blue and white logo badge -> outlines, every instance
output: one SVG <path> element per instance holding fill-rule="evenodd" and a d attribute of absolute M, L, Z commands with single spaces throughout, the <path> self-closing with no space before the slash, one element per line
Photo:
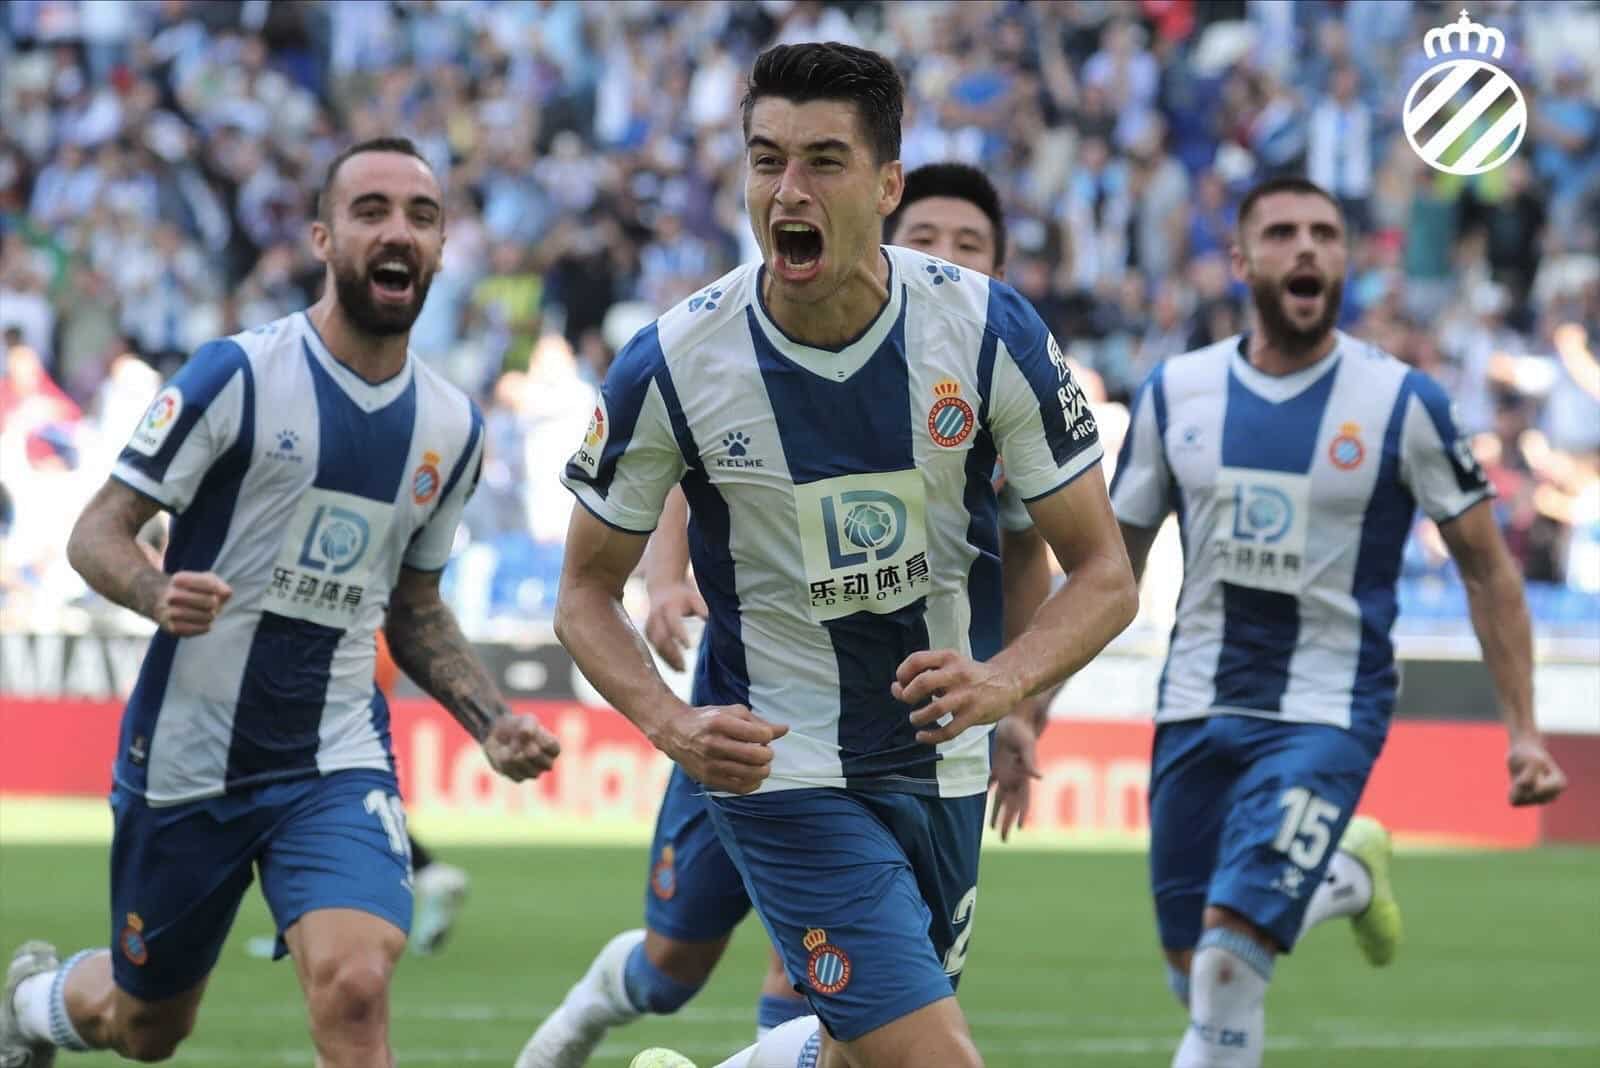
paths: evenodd
<path fill-rule="evenodd" d="M 1432 29 L 1424 37 L 1424 50 L 1428 58 L 1447 57 L 1424 72 L 1410 88 L 1402 108 L 1403 127 L 1408 142 L 1423 161 L 1436 170 L 1465 177 L 1490 171 L 1504 164 L 1519 147 L 1527 131 L 1529 112 L 1520 88 L 1506 72 L 1486 58 L 1501 59 L 1506 43 L 1501 31 L 1472 21 L 1464 9 L 1455 24 Z"/>
<path fill-rule="evenodd" d="M 337 575 L 346 573 L 358 564 L 366 550 L 370 539 L 370 529 L 367 520 L 357 512 L 337 506 L 322 506 L 317 508 L 303 545 L 299 561 L 300 566 Z"/>
<path fill-rule="evenodd" d="M 796 514 L 799 523 L 807 585 L 805 595 L 814 621 L 821 622 L 863 611 L 886 614 L 912 603 L 931 589 L 932 568 L 928 557 L 925 490 L 920 470 L 911 470 L 842 476 L 794 486 Z"/>

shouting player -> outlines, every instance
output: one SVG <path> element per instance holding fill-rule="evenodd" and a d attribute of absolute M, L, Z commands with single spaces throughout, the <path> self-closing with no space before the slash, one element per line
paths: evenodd
<path fill-rule="evenodd" d="M 969 949 L 988 773 L 989 726 L 1029 696 L 1080 668 L 1131 620 L 1137 605 L 1132 578 L 1100 473 L 1098 431 L 1063 355 L 1030 305 L 1006 285 L 914 250 L 881 246 L 882 220 L 899 204 L 901 80 L 881 55 L 832 43 L 773 47 L 756 60 L 744 105 L 748 207 L 764 261 L 734 270 L 636 335 L 609 371 L 591 428 L 563 476 L 580 501 L 569 531 L 556 623 L 559 636 L 595 687 L 707 791 L 707 811 L 772 941 L 826 1027 L 819 1064 L 879 1068 L 982 1065 L 953 993 Z M 709 612 L 692 707 L 671 694 L 619 602 L 670 488 L 681 481 L 690 505 L 690 554 Z M 997 457 L 1068 576 L 1018 638 L 985 662 L 972 653 L 1000 644 L 1000 585 L 972 581 L 975 563 L 994 560 L 997 539 L 992 475 Z"/>
<path fill-rule="evenodd" d="M 675 765 L 659 812 L 649 863 L 645 902 L 646 929 L 624 932 L 605 946 L 591 967 L 524 1047 L 516 1068 L 580 1068 L 609 1030 L 647 1013 L 675 1013 L 703 987 L 751 905 L 742 880 L 711 825 L 702 787 Z M 1004 277 L 1005 226 L 997 192 L 983 173 L 962 163 L 928 164 L 907 174 L 901 202 L 883 225 L 884 242 L 918 249 L 984 275 Z M 681 672 L 688 643 L 682 620 L 708 614 L 702 596 L 688 575 L 687 504 L 680 488 L 672 488 L 643 562 L 651 604 L 644 635 L 668 665 Z M 1006 486 L 998 493 L 1005 639 L 1015 638 L 1047 596 L 1050 582 L 1046 547 L 1013 490 Z M 1004 835 L 1027 814 L 1040 709 L 1030 708 L 1031 717 L 1009 716 L 999 723 L 994 758 L 997 790 L 994 817 Z M 775 950 L 757 1002 L 757 1037 L 791 1019 L 812 1014 L 809 1004 L 797 994 Z M 979 586 L 994 580 L 992 559 L 977 561 Z M 974 644 L 974 655 L 982 660 L 997 650 Z"/>
<path fill-rule="evenodd" d="M 388 1042 L 388 988 L 412 912 L 410 863 L 384 699 L 374 686 L 374 634 L 383 625 L 395 662 L 481 742 L 492 767 L 516 781 L 550 768 L 558 743 L 531 718 L 511 715 L 440 598 L 439 581 L 464 504 L 476 484 L 483 448 L 482 418 L 470 400 L 407 352 L 407 337 L 438 266 L 445 233 L 442 200 L 435 176 L 409 140 L 380 138 L 347 149 L 330 164 L 310 238 L 326 269 L 324 295 L 310 310 L 200 348 L 157 397 L 71 535 L 69 558 L 95 590 L 159 624 L 122 722 L 113 793 L 111 949 L 87 950 L 61 963 L 46 943 L 28 943 L 12 961 L 0 1017 L 0 1051 L 7 1065 L 43 1068 L 57 1050 L 111 1049 L 141 1062 L 165 1059 L 191 1031 L 207 981 L 245 890 L 256 873 L 304 992 L 318 1063 L 325 1068 L 372 1068 L 393 1063 Z M 176 515 L 163 571 L 151 565 L 134 536 L 161 507 Z"/>
<path fill-rule="evenodd" d="M 1418 504 L 1438 525 L 1466 581 L 1472 617 L 1510 727 L 1511 803 L 1546 803 L 1562 792 L 1564 778 L 1539 741 L 1532 714 L 1530 626 L 1519 577 L 1494 524 L 1488 483 L 1454 424 L 1448 399 L 1431 378 L 1336 330 L 1347 254 L 1345 225 L 1335 200 L 1305 179 L 1283 178 L 1258 186 L 1241 203 L 1232 269 L 1252 293 L 1251 331 L 1157 366 L 1139 393 L 1111 493 L 1136 572 L 1141 571 L 1158 527 L 1171 510 L 1178 514 L 1186 561 L 1175 629 L 1160 687 L 1150 790 L 1152 891 L 1173 987 L 1192 1018 L 1173 1062 L 1175 1068 L 1251 1068 L 1263 1059 L 1265 993 L 1277 955 L 1290 951 L 1305 928 L 1336 916 L 1353 916 L 1359 945 L 1373 964 L 1387 963 L 1399 938 L 1399 913 L 1388 884 L 1389 836 L 1374 821 L 1350 821 L 1388 729 L 1397 686 L 1391 631 L 1402 552 Z"/>

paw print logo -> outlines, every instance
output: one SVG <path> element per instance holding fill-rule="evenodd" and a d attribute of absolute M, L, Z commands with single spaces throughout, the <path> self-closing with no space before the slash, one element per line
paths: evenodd
<path fill-rule="evenodd" d="M 930 259 L 925 265 L 924 269 L 929 274 L 934 285 L 942 285 L 946 279 L 952 282 L 959 282 L 961 275 L 958 268 L 948 263 Z"/>
<path fill-rule="evenodd" d="M 703 308 L 708 311 L 716 309 L 719 301 L 723 295 L 723 290 L 719 288 L 714 288 L 697 295 L 691 299 L 688 306 L 690 312 L 695 312 Z"/>
<path fill-rule="evenodd" d="M 943 284 L 945 280 L 937 264 L 929 260 L 925 265 L 925 271 L 930 274 L 932 283 L 937 286 Z"/>
<path fill-rule="evenodd" d="M 277 450 L 284 452 L 292 452 L 299 441 L 298 435 L 294 430 L 285 429 L 278 432 L 277 437 Z"/>
<path fill-rule="evenodd" d="M 741 431 L 733 431 L 724 436 L 723 443 L 728 450 L 729 457 L 741 457 L 747 454 L 750 439 Z"/>

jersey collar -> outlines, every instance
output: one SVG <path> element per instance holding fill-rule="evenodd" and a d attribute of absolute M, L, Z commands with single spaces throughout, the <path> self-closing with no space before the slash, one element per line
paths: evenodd
<path fill-rule="evenodd" d="M 854 375 L 876 353 L 899 319 L 904 300 L 904 290 L 897 277 L 892 257 L 885 255 L 888 268 L 887 286 L 889 299 L 878 315 L 859 336 L 838 348 L 812 346 L 793 339 L 772 321 L 765 307 L 762 295 L 762 281 L 765 271 L 764 265 L 749 275 L 752 291 L 750 303 L 757 325 L 769 343 L 782 355 L 804 369 L 828 381 L 845 381 Z"/>
<path fill-rule="evenodd" d="M 1287 375 L 1269 375 L 1255 368 L 1245 355 L 1250 335 L 1241 333 L 1231 351 L 1231 370 L 1246 388 L 1272 403 L 1281 403 L 1298 395 L 1335 369 L 1349 339 L 1342 331 L 1335 331 L 1336 344 L 1328 354 L 1313 364 Z"/>
<path fill-rule="evenodd" d="M 327 348 L 307 313 L 303 311 L 298 314 L 302 322 L 306 350 L 324 369 L 344 393 L 363 411 L 372 412 L 384 408 L 402 394 L 409 385 L 414 374 L 415 355 L 408 351 L 405 363 L 400 371 L 381 383 L 370 383 L 334 357 Z"/>

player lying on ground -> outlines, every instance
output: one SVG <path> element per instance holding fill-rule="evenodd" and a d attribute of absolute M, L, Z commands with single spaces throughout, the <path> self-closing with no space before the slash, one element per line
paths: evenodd
<path fill-rule="evenodd" d="M 1099 470 L 1101 450 L 1093 418 L 1060 350 L 1030 305 L 1006 285 L 913 250 L 881 246 L 881 221 L 899 204 L 901 81 L 883 56 L 834 43 L 775 47 L 756 61 L 746 102 L 747 202 L 764 261 L 739 268 L 648 326 L 624 348 L 608 374 L 595 420 L 563 476 L 582 504 L 571 519 L 556 632 L 598 690 L 704 788 L 711 820 L 773 942 L 825 1025 L 818 1064 L 877 1068 L 982 1065 L 953 993 L 969 947 L 988 774 L 989 727 L 1020 702 L 1079 669 L 1133 618 L 1137 595 Z M 673 696 L 619 602 L 671 487 L 681 481 L 690 504 L 690 555 L 709 613 L 692 706 Z M 992 475 L 997 457 L 1068 577 L 1015 641 L 984 662 L 973 652 L 1000 644 L 1000 584 L 972 582 L 973 562 L 996 554 Z"/>
<path fill-rule="evenodd" d="M 1439 528 L 1463 573 L 1474 623 L 1510 729 L 1511 803 L 1547 803 L 1561 792 L 1565 779 L 1540 743 L 1533 719 L 1530 628 L 1520 580 L 1495 524 L 1487 481 L 1453 423 L 1449 401 L 1436 383 L 1379 350 L 1335 330 L 1348 254 L 1343 219 L 1333 198 L 1303 179 L 1278 179 L 1256 188 L 1241 202 L 1232 269 L 1251 292 L 1251 332 L 1164 362 L 1139 392 L 1110 494 L 1136 571 L 1141 572 L 1159 525 L 1175 509 L 1184 545 L 1185 571 L 1172 641 L 1160 687 L 1150 795 L 1152 889 L 1173 990 L 1191 1011 L 1191 1022 L 1173 1061 L 1175 1068 L 1248 1068 L 1262 1063 L 1264 1000 L 1275 962 L 1309 926 L 1334 917 L 1353 916 L 1360 948 L 1374 965 L 1391 960 L 1401 933 L 1390 883 L 1388 834 L 1372 820 L 1351 820 L 1389 727 L 1397 680 L 1391 641 L 1402 552 L 1418 503 Z"/>
<path fill-rule="evenodd" d="M 322 1068 L 373 1068 L 394 1063 L 388 1044 L 388 987 L 411 917 L 410 863 L 390 744 L 387 705 L 374 686 L 374 634 L 383 624 L 396 662 L 482 743 L 491 766 L 514 781 L 541 774 L 558 754 L 558 743 L 530 717 L 512 716 L 439 596 L 439 577 L 483 456 L 482 418 L 470 400 L 406 351 L 408 335 L 439 263 L 445 228 L 439 183 L 410 141 L 383 139 L 357 144 L 331 162 L 310 233 L 315 253 L 326 266 L 324 295 L 307 311 L 201 347 L 157 397 L 72 533 L 68 557 L 94 589 L 159 624 L 122 721 L 113 795 L 111 949 L 87 950 L 59 964 L 52 946 L 29 942 L 13 958 L 0 1008 L 0 1055 L 11 1068 L 49 1066 L 57 1050 L 110 1049 L 143 1062 L 166 1059 L 191 1031 L 207 981 L 245 890 L 256 873 L 307 1000 L 312 1041 Z M 163 571 L 151 564 L 134 537 L 159 507 L 176 514 Z"/>
<path fill-rule="evenodd" d="M 649 861 L 645 901 L 646 928 L 621 933 L 601 950 L 591 967 L 524 1046 L 516 1068 L 580 1068 L 611 1029 L 647 1013 L 675 1013 L 704 985 L 726 948 L 733 931 L 750 910 L 750 900 L 738 872 L 711 825 L 702 787 L 675 765 L 659 813 Z M 988 276 L 1003 277 L 1005 232 L 998 195 L 984 174 L 963 164 L 933 164 L 908 173 L 900 204 L 884 223 L 883 241 L 913 247 Z M 680 488 L 672 488 L 643 564 L 651 603 L 644 634 L 661 658 L 675 670 L 685 671 L 686 617 L 708 615 L 704 600 L 689 574 L 688 505 Z M 999 492 L 999 541 L 1006 640 L 1015 639 L 1048 595 L 1050 580 L 1047 549 L 1020 500 L 1008 486 Z M 1005 838 L 1027 815 L 1037 733 L 1044 725 L 1042 702 L 1032 698 L 1023 711 L 999 721 L 993 758 L 997 797 L 993 817 Z M 757 1037 L 795 1017 L 815 1018 L 774 950 L 759 993 Z M 975 585 L 994 581 L 994 560 L 982 559 Z M 975 649 L 975 655 L 986 658 L 996 650 Z"/>

